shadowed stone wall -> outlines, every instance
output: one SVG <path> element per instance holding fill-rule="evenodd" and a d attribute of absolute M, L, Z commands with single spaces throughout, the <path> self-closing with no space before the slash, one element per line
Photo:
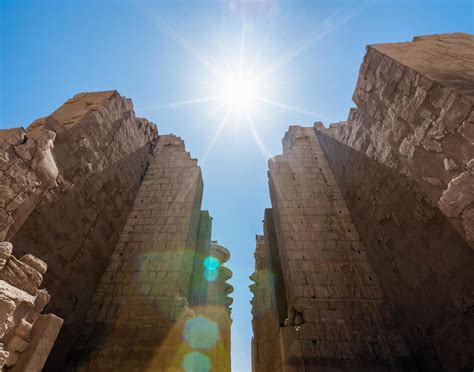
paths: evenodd
<path fill-rule="evenodd" d="M 287 313 L 286 299 L 282 272 L 278 254 L 272 210 L 266 208 L 264 220 L 264 236 L 256 235 L 255 266 L 255 272 L 249 277 L 254 283 L 249 287 L 254 296 L 251 301 L 253 318 L 252 323 L 254 335 L 252 339 L 252 369 L 258 371 L 275 371 L 282 370 L 282 362 L 280 352 L 280 342 L 279 337 L 280 327 L 284 325 Z"/>
<path fill-rule="evenodd" d="M 7 370 L 15 372 L 30 371 L 41 371 L 63 323 L 63 320 L 52 314 L 40 314 L 51 298 L 45 289 L 39 289 L 47 267 L 44 262 L 29 253 L 17 260 L 12 254 L 12 244 L 3 240 L 0 244 L 0 370 Z"/>
<path fill-rule="evenodd" d="M 471 310 L 474 303 L 473 291 L 474 275 L 474 253 L 440 210 L 435 210 L 423 196 L 423 192 L 413 180 L 320 132 L 318 137 L 334 171 L 338 183 L 379 277 L 385 294 L 393 304 L 395 314 L 399 324 L 424 370 L 460 370 L 474 364 L 473 342 L 474 328 L 474 316 Z"/>
<path fill-rule="evenodd" d="M 65 319 L 64 326 L 46 367 L 55 370 L 62 369 L 68 351 L 74 343 L 97 284 L 107 264 L 126 217 L 130 210 L 137 190 L 146 169 L 157 135 L 156 126 L 144 119 L 135 118 L 131 100 L 120 96 L 116 91 L 82 93 L 73 97 L 48 117 L 36 120 L 27 128 L 26 133 L 50 132 L 55 134 L 52 156 L 59 172 L 55 182 L 11 240 L 19 253 L 32 253 L 46 261 L 50 269 L 44 278 L 52 298 L 47 308 Z"/>
<path fill-rule="evenodd" d="M 474 79 L 472 75 L 474 70 L 474 36 L 460 33 L 416 37 L 413 42 L 375 45 L 368 45 L 353 98 L 358 107 L 350 113 L 348 122 L 333 126 L 331 133 L 339 140 L 392 168 L 415 179 L 433 206 L 437 206 L 466 240 L 474 248 L 474 178 L 469 170 L 474 164 Z"/>
<path fill-rule="evenodd" d="M 286 291 L 287 312 L 284 324 L 279 330 L 279 339 L 281 362 L 274 364 L 274 369 L 286 371 L 309 371 L 333 369 L 347 369 L 352 371 L 385 370 L 412 370 L 415 366 L 410 351 L 402 337 L 387 305 L 376 274 L 367 259 L 366 250 L 360 239 L 327 160 L 316 138 L 314 129 L 291 126 L 283 141 L 284 154 L 269 160 L 270 191 L 278 252 Z M 255 297 L 268 296 L 268 292 L 257 293 Z M 269 365 L 270 355 L 265 364 Z"/>
<path fill-rule="evenodd" d="M 392 304 L 402 329 L 421 366 L 428 370 L 460 370 L 472 368 L 474 364 L 474 275 L 473 231 L 472 207 L 474 200 L 474 124 L 472 120 L 474 95 L 474 36 L 456 33 L 452 34 L 416 37 L 413 42 L 368 46 L 361 69 L 354 96 L 358 108 L 351 110 L 347 121 L 331 125 L 329 129 L 316 125 L 319 139 L 326 154 L 379 277 L 385 293 Z"/>
<path fill-rule="evenodd" d="M 474 143 L 473 139 L 474 55 L 474 37 L 464 33 L 417 37 L 410 43 L 368 45 L 353 98 L 358 107 L 351 110 L 347 121 L 333 124 L 328 128 L 317 122 L 314 128 L 290 127 L 284 139 L 284 153 L 269 162 L 270 189 L 275 227 L 289 310 L 285 326 L 280 329 L 280 348 L 283 370 L 381 370 L 389 368 L 448 371 L 471 370 L 474 363 L 474 268 L 472 207 L 474 200 Z M 267 358 L 259 352 L 266 339 L 265 321 L 254 314 L 253 369 L 259 371 L 271 370 L 276 353 Z M 266 289 L 256 280 L 254 310 L 270 299 Z M 261 269 L 262 247 L 257 246 L 257 273 Z"/>

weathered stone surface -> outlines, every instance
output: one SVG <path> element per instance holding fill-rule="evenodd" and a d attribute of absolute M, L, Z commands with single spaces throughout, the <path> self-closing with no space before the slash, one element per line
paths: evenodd
<path fill-rule="evenodd" d="M 41 274 L 45 273 L 47 268 L 44 262 L 29 254 L 24 262 L 16 260 L 12 254 L 12 245 L 7 242 L 0 242 L 2 258 L 5 262 L 0 269 L 0 370 L 6 367 L 14 371 L 41 371 L 63 323 L 63 320 L 53 315 L 39 315 L 49 300 L 49 296 L 45 290 L 40 290 Z M 54 320 L 54 333 L 44 327 L 42 317 Z M 40 268 L 42 273 L 38 272 L 35 268 Z M 33 263 L 32 267 L 28 263 Z"/>
<path fill-rule="evenodd" d="M 201 353 L 216 369 L 230 371 L 230 310 L 232 286 L 226 283 L 232 272 L 221 264 L 230 257 L 224 247 L 211 242 L 211 219 L 207 212 L 201 212 L 202 182 L 199 166 L 185 150 L 183 141 L 175 136 L 158 136 L 156 126 L 147 120 L 135 117 L 131 100 L 120 96 L 116 91 L 77 94 L 49 116 L 35 121 L 28 128 L 3 131 L 0 137 L 0 170 L 8 176 L 0 178 L 0 231 L 12 238 L 17 251 L 26 254 L 19 260 L 11 256 L 11 243 L 0 243 L 0 280 L 6 299 L 0 295 L 0 313 L 11 314 L 19 300 L 32 309 L 0 353 L 0 362 L 17 370 L 41 370 L 60 327 L 56 318 L 38 315 L 45 306 L 66 319 L 45 367 L 45 371 L 65 370 L 67 364 L 73 369 L 160 370 L 180 367 L 184 362 L 191 369 L 196 362 L 193 355 L 185 360 L 187 353 Z M 199 325 L 202 318 L 215 327 L 217 343 L 203 351 L 191 344 L 183 347 L 183 331 L 195 332 L 193 324 Z M 217 276 L 204 281 L 204 259 L 211 254 L 219 263 Z M 43 276 L 53 298 L 45 291 L 37 291 Z M 10 322 L 0 318 L 0 328 L 7 336 Z M 192 283 L 199 283 L 198 297 L 193 298 Z M 188 319 L 198 319 L 189 326 Z"/>
<path fill-rule="evenodd" d="M 22 262 L 36 270 L 36 271 L 42 275 L 46 273 L 47 269 L 47 264 L 34 256 L 30 254 L 27 254 L 22 257 L 21 257 L 19 261 Z"/>
<path fill-rule="evenodd" d="M 461 370 L 470 365 L 474 357 L 472 346 L 474 330 L 472 312 L 453 306 L 453 296 L 469 297 L 473 290 L 474 276 L 474 253 L 442 213 L 430 205 L 416 181 L 374 160 L 333 138 L 323 130 L 318 132 L 318 137 L 327 156 L 345 200 L 367 248 L 367 253 L 377 273 L 384 292 L 395 310 L 394 314 L 405 336 L 416 356 L 422 370 Z M 454 213 L 463 199 L 457 201 L 454 192 L 449 194 L 453 203 L 448 205 L 449 211 Z M 466 208 L 466 232 L 471 233 L 473 224 L 469 224 L 470 212 Z"/>
<path fill-rule="evenodd" d="M 256 236 L 255 265 L 255 271 L 249 278 L 255 283 L 249 286 L 254 298 L 251 300 L 253 317 L 252 324 L 254 336 L 252 340 L 252 371 L 280 371 L 283 367 L 280 349 L 280 328 L 284 325 L 287 315 L 287 309 L 285 289 L 276 240 L 272 209 L 266 209 L 264 220 L 264 236 Z"/>
<path fill-rule="evenodd" d="M 415 147 L 410 141 L 405 138 L 402 142 L 399 148 L 399 151 L 401 155 L 405 156 L 409 159 L 412 159 L 415 151 Z"/>
<path fill-rule="evenodd" d="M 474 156 L 473 135 L 474 70 L 474 36 L 466 34 L 455 33 L 417 37 L 412 42 L 374 45 L 368 45 L 353 98 L 359 109 L 351 110 L 348 121 L 328 130 L 333 137 L 376 160 L 417 180 L 433 206 L 444 203 L 440 200 L 452 181 L 466 171 L 466 163 Z M 447 214 L 453 224 L 474 248 L 474 242 L 467 236 L 459 214 Z M 357 145 L 357 141 L 363 141 L 364 146 Z"/>
<path fill-rule="evenodd" d="M 252 276 L 254 338 L 252 342 L 253 371 L 278 371 L 419 369 L 424 370 L 469 370 L 474 362 L 473 315 L 474 252 L 471 248 L 474 235 L 474 149 L 472 137 L 474 90 L 474 39 L 472 35 L 458 33 L 414 38 L 414 42 L 368 46 L 353 98 L 358 107 L 350 110 L 348 121 L 332 124 L 326 129 L 320 122 L 314 125 L 315 134 L 311 128 L 290 127 L 284 139 L 284 154 L 271 160 L 269 167 L 272 219 L 277 234 L 272 244 L 268 239 L 257 238 L 256 271 Z M 275 272 L 267 257 L 279 257 L 284 289 L 258 276 L 268 271 Z M 283 322 L 278 315 L 276 299 L 283 298 L 288 308 Z M 360 314 L 371 322 L 357 321 Z M 364 339 L 366 348 L 357 343 Z"/>
<path fill-rule="evenodd" d="M 58 370 L 64 368 L 65 359 L 76 338 L 95 289 L 112 253 L 113 248 L 119 237 L 119 233 L 132 206 L 134 198 L 151 157 L 157 138 L 156 126 L 145 119 L 136 118 L 130 100 L 120 96 L 116 91 L 82 93 L 75 96 L 46 118 L 36 120 L 26 129 L 26 137 L 35 137 L 42 133 L 51 133 L 55 136 L 54 146 L 49 153 L 57 167 L 55 182 L 47 191 L 12 239 L 19 253 L 32 253 L 48 262 L 49 270 L 44 282 L 53 297 L 47 309 L 66 319 L 55 347 L 47 364 L 47 369 Z"/>
<path fill-rule="evenodd" d="M 192 306 L 189 302 L 191 283 L 197 283 L 192 273 L 203 271 L 195 270 L 196 263 L 203 264 L 204 255 L 197 256 L 197 252 L 206 252 L 221 263 L 229 256 L 223 248 L 213 247 L 210 241 L 210 227 L 200 234 L 200 228 L 206 226 L 202 221 L 201 202 L 203 185 L 200 170 L 195 159 L 191 159 L 181 139 L 172 135 L 166 135 L 159 138 L 156 151 L 136 196 L 134 205 L 126 221 L 108 266 L 96 290 L 86 317 L 86 325 L 82 330 L 83 337 L 70 361 L 70 365 L 80 370 L 94 371 L 106 368 L 114 370 L 171 370 L 180 368 L 186 355 L 194 351 L 198 351 L 221 371 L 230 371 L 230 316 L 227 305 L 219 302 L 224 299 L 223 293 L 212 293 L 224 290 L 225 286 L 217 283 L 218 287 L 205 286 L 206 296 Z M 196 350 L 192 342 L 186 342 L 186 332 L 195 332 L 192 327 L 199 327 L 200 321 L 204 321 L 216 328 L 216 342 L 201 350 Z M 226 276 L 226 270 L 221 270 L 218 275 Z M 206 334 L 211 340 L 213 335 Z"/>
<path fill-rule="evenodd" d="M 473 171 L 469 170 L 462 173 L 457 177 L 451 180 L 447 188 L 443 193 L 439 201 L 439 208 L 449 217 L 456 217 L 460 216 L 463 210 L 474 202 L 474 178 Z"/>
<path fill-rule="evenodd" d="M 10 239 L 20 227 L 35 207 L 40 201 L 49 188 L 53 186 L 58 174 L 58 170 L 52 155 L 53 144 L 56 134 L 48 130 L 40 130 L 34 133 L 28 133 L 22 128 L 0 130 L 0 240 Z"/>
<path fill-rule="evenodd" d="M 41 371 L 55 341 L 63 323 L 63 320 L 51 314 L 41 315 L 34 324 L 31 333 L 31 341 L 26 345 L 21 358 L 12 369 L 12 371 L 26 371 L 39 372 Z"/>
<path fill-rule="evenodd" d="M 468 141 L 473 145 L 474 145 L 474 113 L 471 113 L 470 117 L 468 120 L 464 121 L 462 125 L 458 128 L 458 132 Z"/>
<path fill-rule="evenodd" d="M 453 159 L 449 159 L 445 158 L 444 161 L 444 166 L 447 171 L 453 171 L 458 169 L 459 168 L 455 161 Z"/>
<path fill-rule="evenodd" d="M 318 142 L 314 129 L 291 126 L 283 141 L 284 154 L 269 160 L 270 193 L 272 202 L 272 215 L 276 239 L 267 247 L 261 247 L 261 240 L 257 246 L 257 270 L 255 274 L 254 301 L 254 327 L 256 338 L 253 343 L 253 361 L 255 370 L 265 370 L 269 366 L 278 370 L 290 371 L 303 370 L 344 369 L 353 371 L 412 370 L 416 366 L 407 345 L 397 328 L 379 284 L 377 275 L 368 261 L 364 245 L 360 240 L 327 159 Z M 270 282 L 264 283 L 257 277 L 272 266 L 259 263 L 262 256 L 261 250 L 268 251 L 268 256 L 278 256 L 281 268 L 284 290 L 275 291 L 275 286 Z M 279 318 L 275 299 L 271 294 L 274 290 L 277 298 L 286 295 L 286 312 L 284 320 Z M 262 326 L 258 314 L 267 305 L 271 315 Z M 270 248 L 275 243 L 278 249 Z M 278 354 L 275 344 L 280 346 Z"/>
<path fill-rule="evenodd" d="M 10 257 L 11 256 L 13 247 L 11 243 L 3 241 L 1 242 L 0 243 L 0 270 L 3 270 L 7 261 Z"/>
<path fill-rule="evenodd" d="M 461 216 L 463 226 L 467 236 L 468 240 L 474 240 L 474 207 L 465 208 Z"/>

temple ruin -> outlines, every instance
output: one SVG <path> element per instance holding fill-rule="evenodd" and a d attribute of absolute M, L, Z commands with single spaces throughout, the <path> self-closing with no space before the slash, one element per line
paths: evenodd
<path fill-rule="evenodd" d="M 212 366 L 222 371 L 230 371 L 231 286 L 225 282 L 233 275 L 223 264 L 231 256 L 225 248 L 211 239 L 212 220 L 208 212 L 201 210 L 203 183 L 199 166 L 185 149 L 184 142 L 175 135 L 159 135 L 155 124 L 135 116 L 131 101 L 114 91 L 77 94 L 49 116 L 36 120 L 27 128 L 0 131 L 1 165 L 0 223 L 2 258 L 7 261 L 0 273 L 0 289 L 9 303 L 0 314 L 4 327 L 2 361 L 6 367 L 32 371 L 44 368 L 51 371 L 68 370 L 98 371 L 105 370 L 161 370 L 182 369 L 188 371 Z M 57 316 L 38 314 L 48 302 L 46 309 L 64 320 L 64 326 Z M 19 261 L 10 256 L 12 242 L 16 254 L 25 254 Z M 38 289 L 43 274 L 48 292 Z M 31 254 L 47 262 L 49 269 L 46 275 L 46 265 Z M 49 345 L 39 345 L 38 337 Z"/>
<path fill-rule="evenodd" d="M 411 42 L 367 46 L 353 97 L 355 104 L 346 121 L 325 126 L 316 122 L 313 127 L 291 126 L 283 138 L 283 154 L 268 160 L 271 207 L 264 211 L 263 234 L 256 237 L 255 271 L 251 276 L 253 331 L 251 350 L 253 371 L 471 371 L 474 361 L 474 35 L 455 33 L 417 37 Z M 204 188 L 199 164 L 186 150 L 182 139 L 172 134 L 159 134 L 156 124 L 135 116 L 132 102 L 115 91 L 77 94 L 48 116 L 34 121 L 28 128 L 0 129 L 0 371 L 230 371 L 232 286 L 227 282 L 233 274 L 224 264 L 231 257 L 228 249 L 212 238 L 212 216 L 200 207 Z"/>
<path fill-rule="evenodd" d="M 412 42 L 367 46 L 353 98 L 358 107 L 350 110 L 348 121 L 332 124 L 327 129 L 320 122 L 309 128 L 291 125 L 283 140 L 283 154 L 269 160 L 269 183 L 272 208 L 265 211 L 264 236 L 257 236 L 252 290 L 253 322 L 252 358 L 254 371 L 354 371 L 471 370 L 474 365 L 474 148 L 474 37 L 465 33 L 416 37 Z"/>

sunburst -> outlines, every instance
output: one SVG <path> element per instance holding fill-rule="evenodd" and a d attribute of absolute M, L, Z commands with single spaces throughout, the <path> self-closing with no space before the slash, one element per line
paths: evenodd
<path fill-rule="evenodd" d="M 147 109 L 166 108 L 174 108 L 194 104 L 209 104 L 209 114 L 219 115 L 222 119 L 215 133 L 201 158 L 204 161 L 220 135 L 230 123 L 234 123 L 237 127 L 244 124 L 248 126 L 251 131 L 253 139 L 262 152 L 263 156 L 267 158 L 272 156 L 261 139 L 253 118 L 255 114 L 264 112 L 267 105 L 309 116 L 316 120 L 329 120 L 327 115 L 293 106 L 285 102 L 280 102 L 264 94 L 269 91 L 273 93 L 278 86 L 288 84 L 276 81 L 273 78 L 278 70 L 287 65 L 305 51 L 356 15 L 357 11 L 344 9 L 339 10 L 306 33 L 304 38 L 286 51 L 282 51 L 282 57 L 260 70 L 256 69 L 257 63 L 256 59 L 250 59 L 249 55 L 259 57 L 263 51 L 247 55 L 245 51 L 245 8 L 242 14 L 242 24 L 238 56 L 225 56 L 220 64 L 213 63 L 183 37 L 171 29 L 165 26 L 153 12 L 148 12 L 163 31 L 167 34 L 191 56 L 211 73 L 211 80 L 203 77 L 193 77 L 189 79 L 206 87 L 207 95 L 150 107 Z"/>

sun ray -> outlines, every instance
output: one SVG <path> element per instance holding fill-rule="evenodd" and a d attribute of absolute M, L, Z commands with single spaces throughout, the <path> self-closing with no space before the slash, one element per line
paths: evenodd
<path fill-rule="evenodd" d="M 355 16 L 362 8 L 346 7 L 340 8 L 321 21 L 318 26 L 304 33 L 300 41 L 287 50 L 279 53 L 281 57 L 268 64 L 262 66 L 266 54 L 263 47 L 258 48 L 251 54 L 252 45 L 251 31 L 247 26 L 247 9 L 244 1 L 243 11 L 237 20 L 238 24 L 235 30 L 236 34 L 232 44 L 223 38 L 218 38 L 214 46 L 220 49 L 220 53 L 212 58 L 179 34 L 176 27 L 172 28 L 168 27 L 164 21 L 150 11 L 148 15 L 154 20 L 160 29 L 196 61 L 199 69 L 201 64 L 209 70 L 203 71 L 204 75 L 195 74 L 182 77 L 194 83 L 197 91 L 208 91 L 205 96 L 198 93 L 198 98 L 167 103 L 153 106 L 145 107 L 145 110 L 168 109 L 208 102 L 206 117 L 217 118 L 220 122 L 209 144 L 205 149 L 203 159 L 206 158 L 225 128 L 231 127 L 238 133 L 242 124 L 246 125 L 264 157 L 268 158 L 272 155 L 265 146 L 259 134 L 260 125 L 257 126 L 256 117 L 262 109 L 270 110 L 274 107 L 310 116 L 315 119 L 331 121 L 328 117 L 322 114 L 290 105 L 276 95 L 277 87 L 294 84 L 294 81 L 276 81 L 273 77 L 276 71 L 291 63 L 303 53 Z M 267 28 L 266 41 L 271 40 L 271 31 Z M 260 42 L 259 46 L 268 44 Z M 217 59 L 220 63 L 216 64 Z"/>
<path fill-rule="evenodd" d="M 241 32 L 240 49 L 239 68 L 239 77 L 243 76 L 242 75 L 243 69 L 244 45 L 245 41 L 245 32 L 246 12 L 246 2 L 244 2 Z"/>
<path fill-rule="evenodd" d="M 334 12 L 333 14 L 315 27 L 309 32 L 307 36 L 300 45 L 277 61 L 255 79 L 259 82 L 266 77 L 289 63 L 302 53 L 312 47 L 318 42 L 320 41 L 329 34 L 346 23 L 361 11 L 359 10 L 352 10 L 343 15 L 339 14 L 339 11 Z M 321 31 L 322 26 L 326 28 Z"/>
<path fill-rule="evenodd" d="M 247 110 L 246 113 L 247 119 L 250 125 L 250 130 L 251 128 L 253 138 L 256 143 L 261 151 L 264 158 L 267 160 L 273 157 L 272 153 L 268 150 L 261 140 L 259 135 L 256 129 L 252 118 L 249 112 Z"/>
<path fill-rule="evenodd" d="M 230 115 L 231 114 L 228 110 L 224 118 L 218 128 L 214 136 L 208 146 L 207 146 L 206 150 L 201 158 L 201 162 L 203 165 L 209 153 L 219 136 L 221 132 L 224 128 Z"/>
<path fill-rule="evenodd" d="M 213 96 L 195 99 L 190 100 L 173 102 L 165 104 L 159 105 L 148 106 L 137 108 L 137 110 L 146 111 L 152 111 L 157 109 L 166 108 L 175 108 L 181 106 L 189 105 L 203 102 L 219 100 L 222 97 L 217 95 L 218 96 Z"/>
<path fill-rule="evenodd" d="M 219 88 L 219 85 L 217 83 L 202 79 L 191 76 L 185 75 L 180 75 L 183 77 L 190 80 L 190 81 L 194 81 L 203 85 L 217 89 Z"/>
<path fill-rule="evenodd" d="M 234 69 L 233 68 L 228 58 L 224 57 L 224 61 L 226 69 L 225 74 L 226 75 L 230 75 Z M 226 79 L 222 79 L 220 80 L 224 80 Z"/>
<path fill-rule="evenodd" d="M 184 38 L 170 28 L 165 25 L 158 16 L 150 11 L 151 12 L 147 12 L 147 15 L 151 15 L 152 18 L 156 23 L 161 30 L 169 36 L 183 48 L 183 49 L 200 62 L 216 75 L 218 77 L 222 79 L 223 77 L 217 68 L 210 62 L 197 50 Z"/>
<path fill-rule="evenodd" d="M 240 112 L 238 112 L 234 115 L 233 116 L 234 126 L 233 126 L 235 138 L 239 138 L 240 134 L 240 129 L 241 123 L 240 116 L 241 118 Z"/>
<path fill-rule="evenodd" d="M 212 117 L 219 111 L 224 107 L 224 103 L 218 103 L 216 106 L 210 107 L 206 115 L 206 117 Z"/>
<path fill-rule="evenodd" d="M 262 97 L 253 97 L 255 100 L 272 105 L 278 107 L 291 111 L 297 112 L 317 118 L 323 119 L 324 120 L 329 121 L 332 120 L 328 117 L 319 113 L 309 111 L 305 110 L 289 105 L 272 100 L 267 99 Z"/>
<path fill-rule="evenodd" d="M 263 84 L 259 84 L 255 86 L 255 90 L 258 91 L 262 91 L 275 88 L 292 85 L 296 83 L 296 79 L 295 81 L 285 81 L 272 83 L 264 85 Z M 254 82 L 253 82 L 254 84 L 256 83 Z"/>
<path fill-rule="evenodd" d="M 257 68 L 258 63 L 260 63 L 262 54 L 264 52 L 264 48 L 260 47 L 256 53 L 254 54 L 250 65 L 249 66 L 248 71 L 250 76 L 253 76 Z M 266 29 L 264 35 L 260 44 L 261 46 L 268 45 L 270 42 L 270 36 L 271 32 L 270 29 Z"/>

